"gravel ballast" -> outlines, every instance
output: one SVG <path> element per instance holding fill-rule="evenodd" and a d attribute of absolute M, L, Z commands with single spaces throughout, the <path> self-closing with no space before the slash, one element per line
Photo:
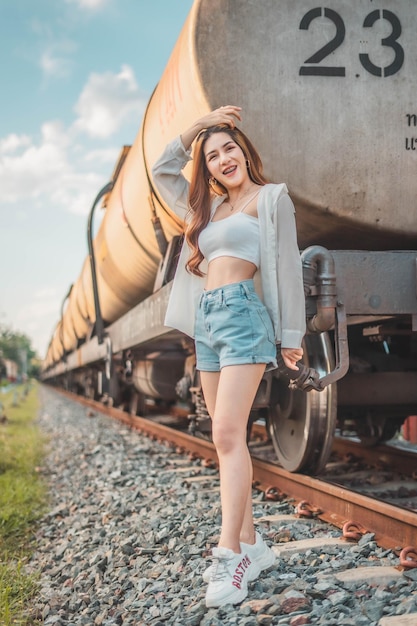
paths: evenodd
<path fill-rule="evenodd" d="M 102 415 L 72 401 L 49 388 L 41 387 L 42 408 L 38 424 L 49 439 L 48 452 L 42 472 L 49 486 L 50 507 L 40 524 L 36 537 L 36 549 L 27 569 L 40 573 L 40 590 L 31 610 L 32 617 L 45 625 L 65 626 L 76 625 L 101 626 L 125 625 L 164 626 L 280 625 L 375 626 L 386 624 L 399 625 L 414 614 L 417 626 L 417 570 L 398 571 L 398 556 L 377 546 L 372 535 L 366 535 L 356 544 L 337 542 L 341 531 L 318 520 L 297 519 L 294 515 L 294 502 L 263 501 L 262 495 L 254 491 L 254 509 L 260 531 L 277 554 L 277 564 L 249 586 L 249 596 L 241 605 L 207 610 L 204 600 L 206 586 L 200 577 L 208 564 L 207 555 L 216 543 L 221 522 L 217 471 L 203 466 L 199 460 L 191 460 Z M 356 577 L 345 573 L 357 569 Z"/>

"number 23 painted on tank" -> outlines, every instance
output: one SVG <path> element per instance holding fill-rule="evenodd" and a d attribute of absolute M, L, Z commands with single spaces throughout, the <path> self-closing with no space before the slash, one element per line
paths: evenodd
<path fill-rule="evenodd" d="M 320 7 L 309 10 L 303 17 L 299 26 L 300 30 L 308 30 L 313 21 L 321 17 L 327 18 L 333 22 L 336 27 L 336 33 L 333 39 L 308 58 L 300 68 L 299 74 L 305 76 L 346 76 L 346 70 L 345 66 L 322 66 L 316 65 L 342 45 L 345 38 L 346 30 L 343 18 L 333 9 Z M 398 41 L 402 31 L 400 20 L 393 12 L 385 9 L 375 9 L 366 16 L 363 22 L 363 28 L 372 28 L 377 21 L 381 19 L 388 21 L 391 26 L 391 32 L 388 36 L 381 39 L 381 45 L 391 48 L 395 52 L 394 60 L 386 67 L 381 67 L 375 64 L 367 53 L 360 53 L 359 58 L 364 69 L 374 76 L 387 77 L 397 73 L 402 67 L 404 60 L 404 49 Z"/>

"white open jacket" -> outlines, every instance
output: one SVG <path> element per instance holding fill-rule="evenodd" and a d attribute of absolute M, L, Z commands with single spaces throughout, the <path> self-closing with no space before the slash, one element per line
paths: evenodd
<path fill-rule="evenodd" d="M 260 233 L 260 266 L 254 277 L 256 289 L 270 315 L 274 328 L 276 342 L 287 348 L 300 348 L 305 331 L 305 304 L 301 261 L 296 237 L 295 210 L 285 184 L 266 184 L 260 191 L 257 204 Z M 163 199 L 178 216 L 185 220 L 189 209 L 188 204 L 189 184 L 181 171 L 190 159 L 190 151 L 186 151 L 180 137 L 176 137 L 166 148 L 152 169 L 153 179 Z M 177 268 L 166 313 L 165 324 L 193 337 L 197 302 L 205 284 L 205 277 L 201 278 L 187 272 L 185 266 L 190 253 L 188 244 L 184 241 Z M 226 196 L 214 196 L 212 203 L 212 214 Z M 205 260 L 200 267 L 203 272 L 207 270 Z"/>

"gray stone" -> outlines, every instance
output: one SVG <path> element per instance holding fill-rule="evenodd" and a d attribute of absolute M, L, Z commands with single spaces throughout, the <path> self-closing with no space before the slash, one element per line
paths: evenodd
<path fill-rule="evenodd" d="M 387 606 L 381 621 L 391 616 L 399 621 L 394 626 L 402 626 L 402 619 L 415 610 L 417 582 L 413 574 L 397 572 L 385 579 L 377 576 L 381 566 L 397 565 L 396 556 L 376 546 L 373 534 L 365 535 L 357 545 L 340 541 L 338 530 L 319 520 L 294 520 L 292 501 L 275 503 L 257 496 L 254 508 L 258 528 L 270 545 L 278 535 L 291 540 L 274 548 L 282 552 L 274 567 L 260 575 L 259 579 L 249 585 L 248 598 L 240 605 L 207 610 L 204 603 L 205 587 L 200 576 L 207 565 L 204 557 L 218 540 L 220 514 L 217 470 L 205 469 L 199 462 L 185 459 L 170 449 L 110 420 L 98 412 L 93 420 L 86 418 L 86 410 L 47 388 L 42 391 L 49 418 L 39 417 L 40 426 L 51 442 L 49 454 L 45 462 L 44 476 L 50 487 L 51 511 L 43 517 L 36 534 L 36 550 L 27 569 L 40 574 L 40 591 L 34 602 L 33 617 L 53 626 L 220 626 L 251 626 L 261 624 L 298 626 L 303 623 L 327 626 L 376 626 L 382 607 Z M 185 480 L 185 474 L 205 480 Z"/>
<path fill-rule="evenodd" d="M 333 605 L 337 605 L 344 604 L 348 602 L 350 598 L 350 595 L 344 591 L 337 591 L 339 592 L 331 593 L 327 596 L 330 601 Z"/>
<path fill-rule="evenodd" d="M 373 600 L 368 600 L 363 603 L 363 610 L 370 620 L 377 622 L 381 618 L 383 614 L 384 608 L 384 603 L 379 601 Z"/>

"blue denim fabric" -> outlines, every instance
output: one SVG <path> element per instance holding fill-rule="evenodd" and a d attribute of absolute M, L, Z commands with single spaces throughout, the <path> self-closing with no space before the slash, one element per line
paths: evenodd
<path fill-rule="evenodd" d="M 196 317 L 195 334 L 195 339 L 197 362 L 197 369 L 204 371 L 219 371 L 223 367 L 233 365 L 257 363 L 266 363 L 276 367 L 276 348 L 272 323 L 269 315 L 264 305 L 255 292 L 253 280 L 246 280 L 238 283 L 229 284 L 213 290 L 203 292 L 200 298 Z"/>

